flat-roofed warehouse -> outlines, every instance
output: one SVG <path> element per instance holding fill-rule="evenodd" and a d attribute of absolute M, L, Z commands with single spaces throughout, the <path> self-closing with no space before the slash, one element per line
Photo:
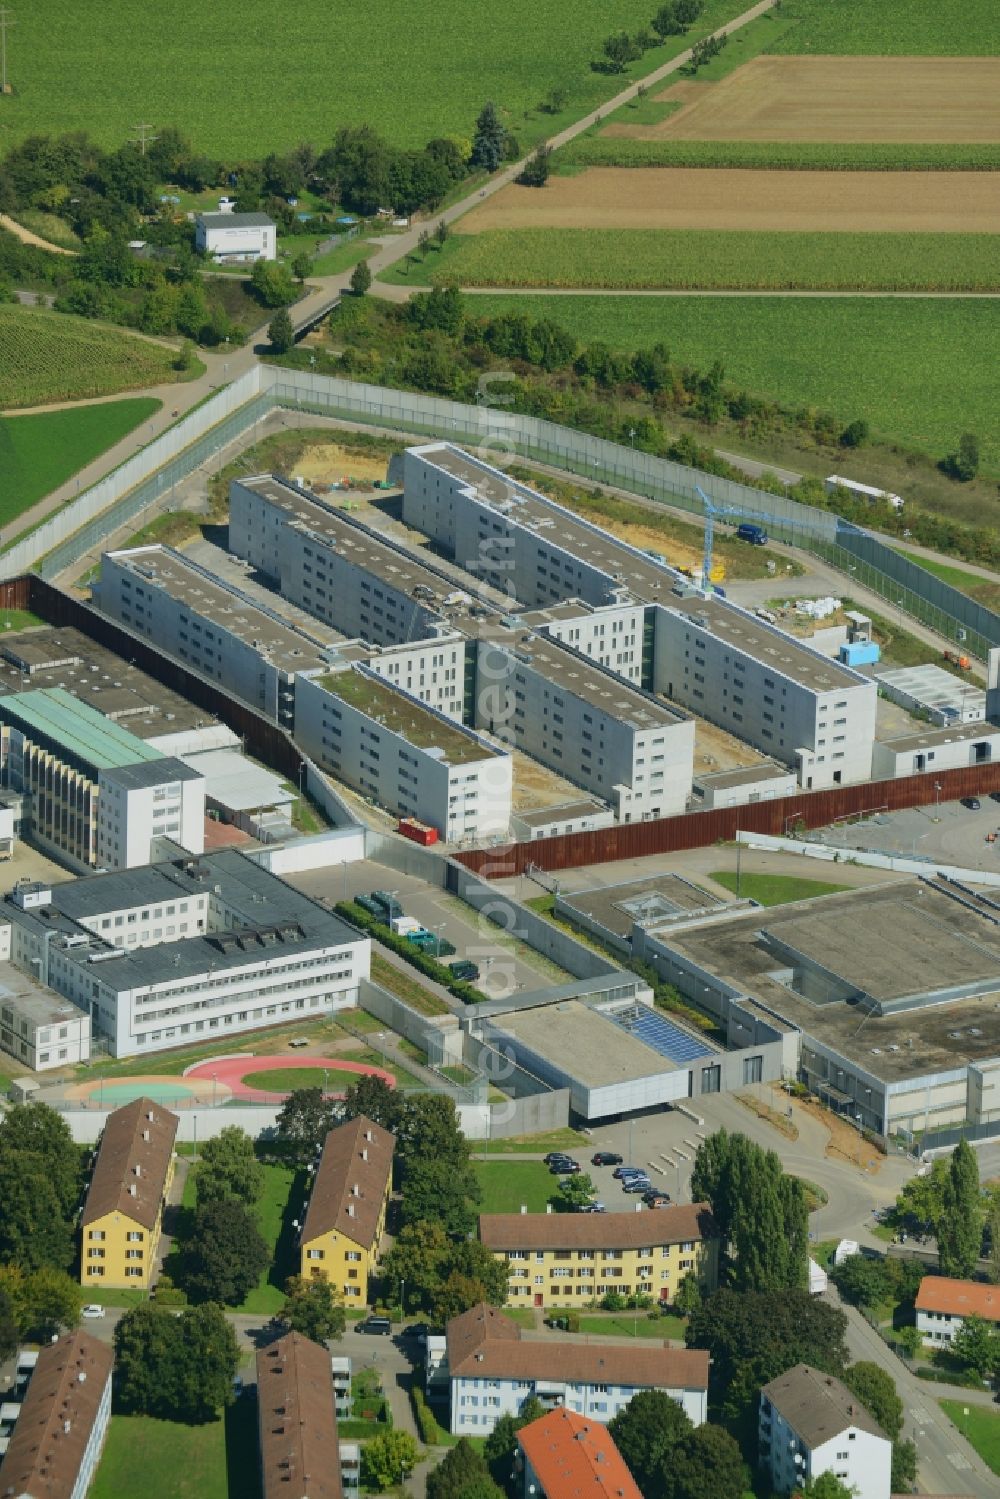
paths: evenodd
<path fill-rule="evenodd" d="M 798 1032 L 798 1076 L 834 1108 L 881 1134 L 916 1134 L 972 1123 L 1000 1135 L 1000 904 L 994 895 L 937 879 L 905 881 L 722 918 L 674 933 L 661 932 L 645 944 L 643 957 L 686 996 L 727 1022 L 738 1002 L 750 997 Z"/>

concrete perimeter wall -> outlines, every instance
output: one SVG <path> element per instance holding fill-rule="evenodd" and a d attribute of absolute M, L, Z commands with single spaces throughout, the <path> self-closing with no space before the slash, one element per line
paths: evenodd
<path fill-rule="evenodd" d="M 423 1016 L 398 997 L 372 981 L 363 979 L 359 991 L 359 1006 L 372 1014 L 390 1028 L 427 1052 L 429 1061 L 433 1065 L 454 1061 L 461 1062 L 463 1055 L 463 1040 L 458 1018 L 454 1015 L 430 1017 Z"/>
<path fill-rule="evenodd" d="M 1000 888 L 1000 873 L 945 864 L 928 858 L 917 858 L 884 854 L 872 850 L 837 849 L 828 845 L 741 832 L 736 834 L 738 842 L 754 849 L 799 855 L 804 858 L 833 863 L 851 864 L 928 877 L 937 874 L 967 883 Z"/>
<path fill-rule="evenodd" d="M 619 972 L 614 964 L 539 914 L 513 900 L 461 864 L 448 862 L 448 889 L 480 913 L 484 920 L 517 937 L 577 978 L 588 979 L 604 977 Z"/>
<path fill-rule="evenodd" d="M 248 856 L 277 876 L 349 864 L 364 858 L 364 829 L 359 826 L 343 828 L 301 838 L 282 845 L 275 845 L 252 853 Z"/>

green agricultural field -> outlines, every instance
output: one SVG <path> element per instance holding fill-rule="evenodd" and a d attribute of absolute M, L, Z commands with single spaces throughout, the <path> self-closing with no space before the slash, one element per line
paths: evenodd
<path fill-rule="evenodd" d="M 792 407 L 815 406 L 849 420 L 863 413 L 876 436 L 937 457 L 952 449 L 960 433 L 969 429 L 980 435 L 984 467 L 1000 469 L 1000 436 L 995 419 L 1000 393 L 995 351 L 1000 344 L 1000 301 L 930 299 L 619 297 L 482 295 L 474 298 L 474 308 L 484 314 L 520 310 L 535 318 L 550 317 L 573 331 L 581 341 L 599 340 L 617 348 L 639 348 L 663 341 L 674 357 L 706 370 L 717 357 L 724 363 L 727 380 Z"/>
<path fill-rule="evenodd" d="M 636 289 L 767 289 L 988 291 L 1000 289 L 1000 236 L 990 234 L 762 232 L 636 229 L 610 230 L 532 228 L 452 235 L 439 253 L 384 279 L 417 282 L 422 278 L 471 286 Z"/>
<path fill-rule="evenodd" d="M 880 142 L 876 143 L 704 141 L 610 137 L 601 134 L 603 124 L 582 134 L 557 153 L 552 162 L 556 171 L 570 173 L 584 166 L 627 167 L 736 168 L 766 170 L 822 170 L 923 171 L 943 170 L 1000 171 L 1000 144 L 923 144 Z M 614 118 L 628 119 L 624 111 Z M 664 112 L 665 105 L 652 106 Z"/>
<path fill-rule="evenodd" d="M 772 906 L 839 893 L 849 888 L 845 885 L 792 876 L 743 873 L 740 880 L 740 897 L 754 900 L 763 906 Z M 710 878 L 733 894 L 736 890 L 736 874 L 728 871 L 716 871 L 711 873 Z"/>
<path fill-rule="evenodd" d="M 0 409 L 23 407 L 113 394 L 122 391 L 174 380 L 171 349 L 108 325 L 46 310 L 5 303 L 0 308 Z"/>
<path fill-rule="evenodd" d="M 429 0 L 373 6 L 350 0 L 332 10 L 325 0 L 305 0 L 279 14 L 262 0 L 218 0 L 212 7 L 190 0 L 143 9 L 141 38 L 135 39 L 134 11 L 117 0 L 84 12 L 66 0 L 39 0 L 20 9 L 8 49 L 8 70 L 15 92 L 3 101 L 1 143 L 35 133 L 86 130 L 104 145 L 117 145 L 135 134 L 136 121 L 179 126 L 205 152 L 239 157 L 290 148 L 303 140 L 325 145 L 339 124 L 370 124 L 401 145 L 420 146 L 434 136 L 453 133 L 468 137 L 482 103 L 492 95 L 527 145 L 617 92 L 625 80 L 590 70 L 609 32 L 647 25 L 656 7 L 652 0 L 626 0 L 612 12 L 599 0 L 581 0 L 571 8 L 522 0 L 488 11 L 476 0 L 453 0 L 447 7 Z M 741 0 L 710 0 L 691 36 L 706 34 L 745 8 Z M 675 37 L 631 67 L 630 76 L 641 76 L 688 47 L 691 37 Z M 555 86 L 567 90 L 567 110 L 553 118 L 536 108 Z M 247 109 L 247 79 L 259 80 L 253 106 Z"/>
<path fill-rule="evenodd" d="M 996 7 L 993 0 L 907 0 L 823 0 L 783 0 L 783 15 L 798 22 L 775 38 L 767 50 L 786 55 L 814 54 L 818 55 L 935 56 L 993 55 L 996 50 Z"/>
<path fill-rule="evenodd" d="M 46 494 L 52 491 L 158 411 L 162 403 L 151 398 L 138 398 L 55 411 L 0 418 L 0 526 L 6 526 Z M 0 321 L 0 344 L 2 340 L 2 325 Z"/>

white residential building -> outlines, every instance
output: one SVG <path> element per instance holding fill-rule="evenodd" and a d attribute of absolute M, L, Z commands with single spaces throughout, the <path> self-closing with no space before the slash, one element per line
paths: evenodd
<path fill-rule="evenodd" d="M 915 1303 L 916 1324 L 925 1344 L 938 1347 L 949 1346 L 962 1327 L 966 1316 L 975 1315 L 995 1325 L 1000 1325 L 1000 1289 L 990 1284 L 928 1274 L 921 1283 Z"/>
<path fill-rule="evenodd" d="M 176 1047 L 204 1037 L 250 1032 L 289 1019 L 319 1015 L 356 1005 L 361 979 L 369 976 L 370 942 L 356 930 L 240 853 L 226 849 L 198 860 L 178 859 L 124 873 L 97 875 L 47 887 L 20 886 L 4 902 L 4 914 L 11 924 L 11 962 L 89 1014 L 93 1030 L 118 1057 Z"/>
<path fill-rule="evenodd" d="M 200 213 L 195 216 L 195 248 L 220 264 L 250 262 L 261 259 L 272 260 L 277 258 L 276 227 L 273 221 L 263 213 L 240 213 L 226 211 L 215 213 Z"/>
<path fill-rule="evenodd" d="M 444 1359 L 439 1348 L 429 1348 L 429 1390 L 443 1390 L 448 1383 L 452 1435 L 487 1436 L 502 1415 L 518 1416 L 525 1401 L 534 1396 L 549 1408 L 562 1407 L 606 1425 L 642 1389 L 658 1388 L 677 1401 L 695 1426 L 707 1420 L 708 1355 L 702 1350 L 675 1349 L 662 1346 L 634 1346 L 522 1340 L 521 1328 L 497 1308 L 482 1303 L 448 1323 L 445 1339 L 431 1339 L 433 1345 L 444 1344 Z"/>
<path fill-rule="evenodd" d="M 511 812 L 512 776 L 510 755 L 407 693 L 393 689 L 361 664 L 318 678 L 299 677 L 296 686 L 296 734 L 299 745 L 321 768 L 352 785 L 397 815 L 414 817 L 437 828 L 447 842 L 474 840 L 507 833 Z"/>
<path fill-rule="evenodd" d="M 759 1410 L 759 1446 L 761 1465 L 769 1470 L 773 1490 L 785 1495 L 830 1471 L 859 1499 L 889 1499 L 891 1487 L 892 1443 L 853 1393 L 841 1381 L 801 1362 L 768 1384 L 761 1390 Z"/>
<path fill-rule="evenodd" d="M 90 1058 L 91 1028 L 89 1012 L 34 982 L 32 978 L 7 961 L 0 963 L 0 1048 L 32 1071 L 42 1071 L 86 1061 Z M 4 954 L 9 956 L 11 927 L 7 922 L 2 928 Z"/>

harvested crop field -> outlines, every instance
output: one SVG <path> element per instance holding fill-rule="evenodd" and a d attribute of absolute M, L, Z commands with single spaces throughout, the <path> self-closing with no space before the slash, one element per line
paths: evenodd
<path fill-rule="evenodd" d="M 757 56 L 715 84 L 676 84 L 657 98 L 682 102 L 683 108 L 653 125 L 610 124 L 603 134 L 653 139 L 786 142 L 994 143 L 1000 141 L 1000 57 L 794 57 Z"/>
<path fill-rule="evenodd" d="M 551 178 L 544 191 L 512 184 L 466 216 L 457 227 L 462 236 L 492 230 L 549 229 L 639 229 L 796 230 L 810 232 L 962 232 L 995 233 L 1000 230 L 1000 192 L 997 175 L 986 172 L 937 172 L 923 175 L 916 193 L 912 174 L 905 172 L 853 172 L 767 171 L 683 168 L 633 169 L 593 167 L 572 176 Z"/>

